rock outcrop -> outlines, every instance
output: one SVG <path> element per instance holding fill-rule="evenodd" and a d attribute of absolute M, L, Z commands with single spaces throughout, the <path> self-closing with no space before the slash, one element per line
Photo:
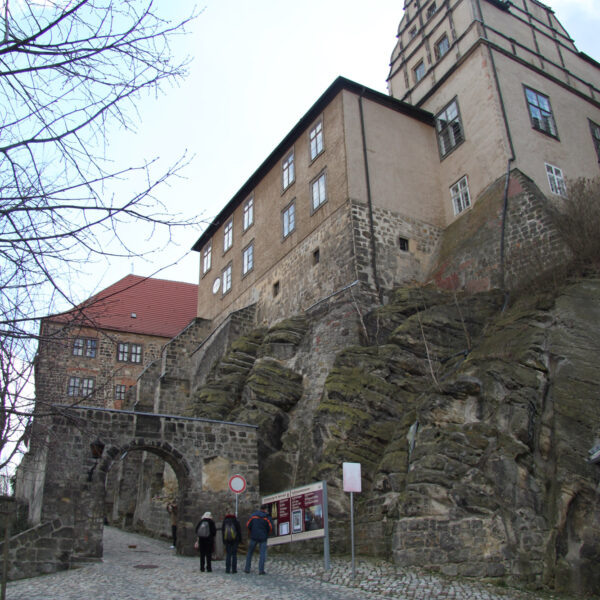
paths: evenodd
<path fill-rule="evenodd" d="M 284 321 L 271 330 L 262 329 L 236 341 L 195 393 L 193 415 L 258 424 L 262 493 L 271 493 L 315 478 L 328 480 L 334 549 L 347 549 L 347 497 L 341 490 L 342 461 L 362 463 L 363 492 L 358 499 L 357 542 L 361 552 L 390 556 L 400 565 L 432 568 L 450 574 L 507 579 L 577 593 L 600 593 L 600 500 L 598 490 L 600 466 L 587 462 L 588 450 L 600 440 L 598 345 L 600 337 L 600 280 L 592 278 L 575 282 L 558 291 L 524 298 L 503 310 L 504 299 L 498 292 L 464 295 L 423 287 L 397 289 L 386 304 L 365 314 L 354 298 L 341 299 L 316 313 Z"/>

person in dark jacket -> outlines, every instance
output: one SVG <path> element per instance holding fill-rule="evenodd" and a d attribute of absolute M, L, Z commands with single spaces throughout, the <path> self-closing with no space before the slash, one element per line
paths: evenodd
<path fill-rule="evenodd" d="M 239 544 L 242 540 L 241 526 L 233 511 L 229 510 L 225 516 L 222 525 L 222 537 L 226 553 L 226 573 L 237 574 L 237 549 Z"/>
<path fill-rule="evenodd" d="M 265 510 L 268 505 L 262 505 L 260 510 L 255 511 L 251 516 L 247 523 L 247 527 L 249 532 L 249 543 L 245 567 L 245 573 L 250 573 L 252 555 L 257 544 L 259 545 L 260 554 L 259 563 L 259 575 L 266 575 L 264 570 L 267 553 L 267 539 L 273 530 L 273 525 L 269 515 Z"/>
<path fill-rule="evenodd" d="M 216 536 L 216 527 L 211 512 L 207 511 L 203 515 L 201 520 L 197 524 L 195 529 L 198 540 L 200 556 L 200 571 L 204 572 L 206 567 L 206 572 L 211 572 L 212 570 L 211 562 L 215 536 Z"/>

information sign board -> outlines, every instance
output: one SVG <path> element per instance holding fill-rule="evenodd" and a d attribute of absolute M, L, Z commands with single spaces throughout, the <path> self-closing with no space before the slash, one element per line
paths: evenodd
<path fill-rule="evenodd" d="M 324 537 L 326 532 L 326 512 L 327 508 L 324 504 L 324 482 L 316 483 L 271 495 L 263 497 L 262 503 L 267 505 L 266 511 L 271 515 L 274 527 L 273 536 L 269 538 L 268 544 L 273 545 L 295 541 Z"/>

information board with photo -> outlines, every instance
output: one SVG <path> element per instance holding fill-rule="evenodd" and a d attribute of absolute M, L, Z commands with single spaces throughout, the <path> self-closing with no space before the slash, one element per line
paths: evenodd
<path fill-rule="evenodd" d="M 316 483 L 264 497 L 263 504 L 267 505 L 266 511 L 271 515 L 274 527 L 273 536 L 269 538 L 268 544 L 272 545 L 308 539 L 324 537 L 325 533 L 326 506 L 324 506 L 324 482 Z"/>

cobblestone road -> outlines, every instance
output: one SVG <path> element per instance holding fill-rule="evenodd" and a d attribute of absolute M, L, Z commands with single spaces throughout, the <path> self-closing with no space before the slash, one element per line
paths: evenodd
<path fill-rule="evenodd" d="M 213 562 L 213 573 L 200 573 L 198 558 L 176 556 L 166 542 L 106 527 L 104 537 L 104 558 L 102 562 L 91 564 L 79 569 L 8 583 L 7 600 L 330 600 L 376 600 L 393 598 L 400 600 L 472 600 L 534 600 L 538 596 L 530 594 L 469 583 L 453 581 L 407 571 L 397 571 L 393 566 L 381 563 L 358 561 L 353 583 L 349 560 L 333 559 L 331 571 L 324 573 L 322 558 L 301 558 L 270 554 L 267 561 L 267 576 L 258 576 L 256 569 L 257 555 L 253 561 L 253 574 L 244 574 L 242 569 L 235 575 L 225 575 L 223 561 Z"/>

